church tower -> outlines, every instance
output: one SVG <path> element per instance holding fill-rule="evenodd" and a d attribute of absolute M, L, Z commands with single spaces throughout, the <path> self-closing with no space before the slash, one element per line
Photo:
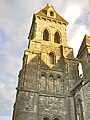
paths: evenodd
<path fill-rule="evenodd" d="M 25 50 L 23 58 L 23 64 L 19 74 L 19 80 L 17 90 L 16 101 L 14 107 L 14 109 L 13 120 L 76 120 L 75 115 L 75 108 L 74 99 L 73 95 L 70 94 L 70 89 L 77 83 L 79 79 L 78 72 L 78 66 L 79 62 L 76 58 L 75 60 L 73 53 L 73 49 L 68 46 L 67 41 L 67 37 L 66 33 L 68 22 L 61 17 L 55 10 L 52 6 L 47 5 L 47 6 L 35 14 L 34 13 L 30 32 L 28 37 L 29 41 L 28 48 Z"/>

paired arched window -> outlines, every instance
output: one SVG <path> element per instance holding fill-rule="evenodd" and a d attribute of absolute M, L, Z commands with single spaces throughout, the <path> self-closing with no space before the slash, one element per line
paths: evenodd
<path fill-rule="evenodd" d="M 54 42 L 56 43 L 60 43 L 60 36 L 58 32 L 56 32 L 54 36 Z"/>
<path fill-rule="evenodd" d="M 49 33 L 47 29 L 45 29 L 43 33 L 43 40 L 48 41 L 49 41 Z"/>
<path fill-rule="evenodd" d="M 50 53 L 49 54 L 49 64 L 54 64 L 55 62 L 55 57 L 53 52 L 52 52 Z"/>
<path fill-rule="evenodd" d="M 43 33 L 43 40 L 48 41 L 49 41 L 49 37 L 50 37 L 49 33 L 47 29 L 45 29 Z M 56 32 L 54 35 L 54 43 L 59 43 L 60 45 L 60 36 L 59 32 Z M 52 10 L 50 13 L 53 14 Z"/>

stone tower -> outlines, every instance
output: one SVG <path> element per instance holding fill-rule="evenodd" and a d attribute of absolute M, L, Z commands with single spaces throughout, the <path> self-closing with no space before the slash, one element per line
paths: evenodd
<path fill-rule="evenodd" d="M 73 49 L 68 46 L 67 41 L 67 37 L 66 33 L 68 22 L 61 17 L 55 10 L 52 6 L 47 5 L 47 6 L 42 9 L 38 13 L 34 14 L 30 31 L 28 38 L 29 40 L 28 49 L 26 49 L 24 53 L 22 69 L 20 71 L 19 76 L 19 80 L 17 90 L 16 101 L 14 107 L 14 109 L 13 120 L 76 120 L 75 100 L 74 96 L 70 93 L 70 91 L 74 85 L 78 82 L 79 78 L 78 73 L 78 67 L 79 61 L 73 57 Z"/>
<path fill-rule="evenodd" d="M 80 91 L 79 95 L 81 92 L 82 94 L 81 95 L 81 99 L 83 107 L 83 116 L 84 114 L 83 118 L 85 118 L 82 120 L 89 120 L 90 118 L 90 36 L 86 35 L 85 36 L 83 40 L 80 48 L 78 54 L 78 56 L 77 56 L 80 61 L 82 65 L 83 73 L 83 78 L 82 85 Z"/>

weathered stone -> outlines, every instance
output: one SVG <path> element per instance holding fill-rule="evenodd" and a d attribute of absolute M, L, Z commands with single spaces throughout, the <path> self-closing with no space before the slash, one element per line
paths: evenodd
<path fill-rule="evenodd" d="M 67 21 L 63 19 L 60 15 L 58 15 L 52 6 L 46 6 L 46 7 L 34 15 L 29 35 L 29 43 L 28 48 L 24 53 L 23 61 L 23 65 L 21 70 L 19 74 L 19 80 L 17 90 L 17 94 L 15 103 L 14 108 L 13 116 L 13 120 L 85 120 L 83 119 L 88 120 L 90 119 L 90 81 L 88 81 L 90 78 L 90 48 L 86 46 L 85 51 L 82 44 L 78 55 L 78 59 L 74 57 L 73 53 L 73 49 L 68 46 L 67 43 L 67 34 L 66 36 Z M 78 69 L 79 59 L 78 61 L 79 58 L 83 66 L 84 75 L 83 80 L 84 78 L 84 81 L 80 80 Z M 83 43 L 88 43 L 90 46 L 90 40 L 88 36 L 89 42 L 85 42 Z"/>

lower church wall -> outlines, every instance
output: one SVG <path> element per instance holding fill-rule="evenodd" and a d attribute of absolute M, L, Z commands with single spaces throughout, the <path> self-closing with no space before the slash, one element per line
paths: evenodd
<path fill-rule="evenodd" d="M 17 96 L 14 112 L 13 120 L 44 120 L 44 116 L 45 118 L 46 116 L 50 119 L 48 120 L 54 120 L 56 118 L 59 120 L 73 120 L 71 119 L 75 120 L 74 116 L 75 116 L 74 110 L 74 106 L 73 97 L 69 96 L 65 96 L 55 95 L 56 96 L 49 94 L 45 94 L 33 92 L 25 91 L 19 91 L 17 95 Z"/>

